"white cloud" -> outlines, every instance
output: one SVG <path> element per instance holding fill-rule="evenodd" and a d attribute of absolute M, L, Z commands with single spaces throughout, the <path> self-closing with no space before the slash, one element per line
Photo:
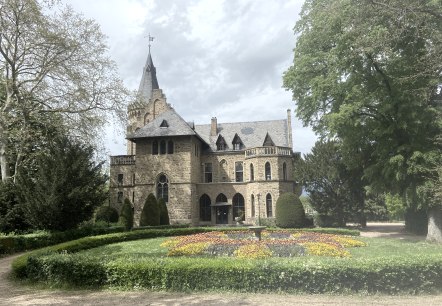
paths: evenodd
<path fill-rule="evenodd" d="M 291 99 L 291 94 L 282 88 L 282 74 L 292 63 L 295 38 L 292 30 L 297 20 L 303 0 L 282 1 L 250 0 L 235 1 L 219 0 L 189 0 L 185 1 L 171 0 L 65 0 L 77 10 L 94 19 L 100 24 L 104 33 L 109 37 L 110 55 L 117 63 L 122 77 L 128 89 L 137 90 L 148 51 L 146 35 L 150 32 L 155 38 L 152 48 L 152 54 L 160 86 L 175 109 L 187 120 L 193 120 L 197 123 L 208 123 L 213 115 L 221 122 L 246 121 L 286 118 L 286 109 L 296 109 Z M 302 128 L 293 116 L 293 135 L 295 151 L 308 152 L 316 138 L 309 128 Z M 108 140 L 111 154 L 125 154 L 124 140 L 118 141 Z M 108 138 L 122 137 L 108 132 Z"/>

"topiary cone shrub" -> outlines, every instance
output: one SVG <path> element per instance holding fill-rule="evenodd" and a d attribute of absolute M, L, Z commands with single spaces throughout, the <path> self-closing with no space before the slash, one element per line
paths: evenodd
<path fill-rule="evenodd" d="M 133 218 L 134 220 L 132 205 L 129 199 L 126 198 L 122 207 L 119 220 L 119 223 L 125 227 L 127 229 L 125 230 L 130 230 L 133 226 Z"/>
<path fill-rule="evenodd" d="M 115 208 L 107 206 L 101 206 L 97 211 L 95 216 L 95 220 L 96 222 L 99 221 L 110 222 L 115 223 L 113 222 L 118 222 L 119 216 L 117 211 Z"/>
<path fill-rule="evenodd" d="M 170 225 L 170 223 L 167 206 L 163 198 L 160 198 L 158 202 L 160 213 L 160 225 Z"/>
<path fill-rule="evenodd" d="M 155 197 L 152 193 L 150 193 L 147 198 L 144 205 L 141 215 L 140 220 L 140 226 L 156 226 L 160 225 L 160 209 L 157 201 Z"/>
<path fill-rule="evenodd" d="M 293 193 L 283 193 L 278 199 L 276 203 L 276 211 L 275 222 L 277 227 L 284 228 L 298 228 L 304 226 L 305 220 L 305 212 L 302 204 L 299 198 Z"/>

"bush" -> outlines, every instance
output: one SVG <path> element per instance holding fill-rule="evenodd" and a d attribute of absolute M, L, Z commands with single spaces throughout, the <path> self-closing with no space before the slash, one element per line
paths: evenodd
<path fill-rule="evenodd" d="M 160 211 L 158 203 L 155 197 L 152 193 L 150 193 L 147 198 L 144 205 L 141 215 L 140 220 L 140 226 L 155 226 L 160 225 Z"/>
<path fill-rule="evenodd" d="M 126 230 L 130 230 L 133 226 L 133 218 L 134 220 L 132 205 L 129 199 L 126 198 L 123 205 L 120 213 L 119 222 L 122 226 L 124 226 Z"/>
<path fill-rule="evenodd" d="M 29 229 L 30 225 L 26 222 L 23 208 L 19 201 L 18 196 L 18 190 L 12 180 L 5 182 L 0 182 L 0 232 L 6 233 L 15 232 L 23 232 Z"/>
<path fill-rule="evenodd" d="M 276 217 L 275 215 L 276 226 L 283 228 L 298 228 L 304 226 L 305 220 L 305 213 L 304 208 L 299 198 L 293 193 L 283 193 L 278 199 L 276 203 Z"/>
<path fill-rule="evenodd" d="M 118 214 L 117 210 L 115 208 L 108 206 L 101 206 L 97 211 L 95 216 L 95 220 L 96 222 L 100 221 L 109 222 L 115 223 L 113 222 L 118 222 L 119 217 Z"/>
<path fill-rule="evenodd" d="M 160 225 L 169 225 L 170 223 L 168 211 L 167 206 L 163 198 L 160 198 L 158 202 L 158 204 L 160 212 Z"/>

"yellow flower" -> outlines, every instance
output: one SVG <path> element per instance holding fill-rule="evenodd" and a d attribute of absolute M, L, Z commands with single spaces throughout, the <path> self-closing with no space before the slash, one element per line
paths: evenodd
<path fill-rule="evenodd" d="M 260 244 L 249 244 L 241 246 L 234 252 L 235 256 L 239 258 L 256 259 L 260 259 L 267 258 L 272 256 L 272 252 L 267 246 Z"/>

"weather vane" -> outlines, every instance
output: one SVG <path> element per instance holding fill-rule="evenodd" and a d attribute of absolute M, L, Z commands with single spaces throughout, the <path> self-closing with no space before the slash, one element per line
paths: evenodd
<path fill-rule="evenodd" d="M 149 32 L 148 36 L 144 36 L 147 37 L 148 37 L 148 44 L 149 52 L 150 54 L 151 42 L 153 42 L 154 38 L 154 37 L 150 35 L 150 34 Z"/>

